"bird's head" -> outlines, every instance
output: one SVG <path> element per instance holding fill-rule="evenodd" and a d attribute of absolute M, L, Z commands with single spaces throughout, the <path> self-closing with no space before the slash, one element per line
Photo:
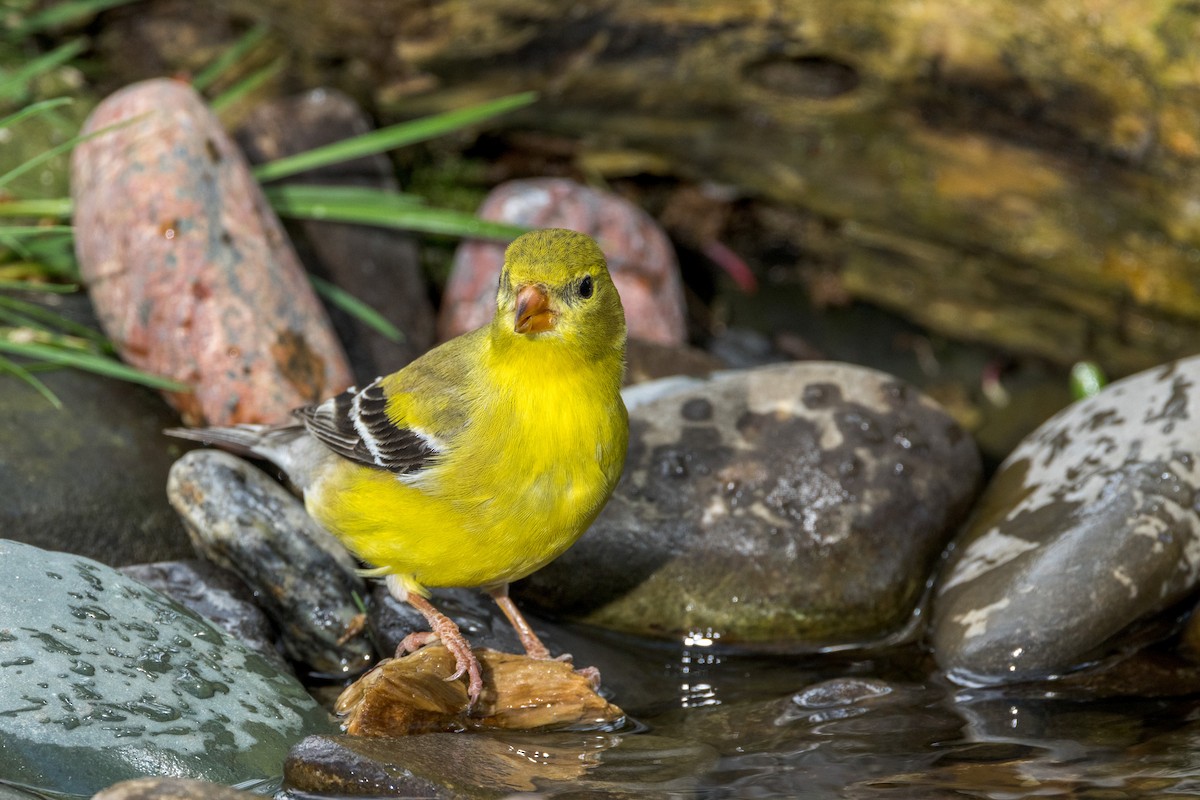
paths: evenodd
<path fill-rule="evenodd" d="M 615 348 L 623 350 L 625 337 L 624 312 L 615 286 L 608 272 L 604 255 L 594 240 L 584 234 L 564 229 L 545 229 L 524 234 L 512 242 L 507 250 L 499 284 L 495 329 L 504 335 L 563 341 L 579 349 L 582 354 L 596 357 Z"/>

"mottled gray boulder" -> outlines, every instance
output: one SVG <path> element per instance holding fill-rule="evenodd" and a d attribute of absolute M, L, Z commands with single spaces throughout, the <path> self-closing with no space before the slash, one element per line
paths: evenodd
<path fill-rule="evenodd" d="M 366 588 L 348 551 L 307 514 L 302 503 L 263 471 L 244 460 L 225 451 L 205 449 L 188 452 L 171 467 L 166 496 L 183 519 L 198 553 L 235 573 L 258 594 L 261 607 L 282 631 L 285 650 L 294 659 L 325 675 L 357 674 L 374 662 L 373 647 L 364 634 L 365 620 L 354 599 L 366 599 Z"/>
<path fill-rule="evenodd" d="M 636 386 L 630 393 L 654 398 L 632 404 L 630 450 L 621 484 L 591 530 L 566 554 L 519 586 L 518 591 L 546 609 L 614 629 L 667 637 L 702 635 L 722 642 L 807 647 L 868 642 L 891 637 L 906 626 L 925 587 L 932 564 L 968 508 L 980 477 L 980 459 L 973 441 L 940 407 L 910 386 L 886 374 L 846 364 L 807 362 L 722 374 L 709 382 L 673 381 L 679 391 L 656 397 L 651 385 Z"/>
<path fill-rule="evenodd" d="M 53 792 L 89 795 L 118 781 L 152 774 L 233 783 L 279 774 L 287 749 L 306 734 L 331 729 L 328 717 L 294 679 L 181 606 L 108 567 L 77 556 L 46 551 L 24 544 L 0 539 L 0 554 L 7 578 L 0 582 L 0 697 L 5 699 L 0 721 L 0 779 Z"/>
<path fill-rule="evenodd" d="M 1130 377 L 1060 412 L 1023 441 L 1001 467 L 978 506 L 942 575 L 934 604 L 933 643 L 938 661 L 952 678 L 968 684 L 1043 678 L 1071 670 L 1104 653 L 1106 644 L 1133 622 L 1177 602 L 1196 588 L 1200 572 L 1200 464 L 1200 407 L 1195 385 L 1200 377 L 1200 358 L 1190 358 Z"/>

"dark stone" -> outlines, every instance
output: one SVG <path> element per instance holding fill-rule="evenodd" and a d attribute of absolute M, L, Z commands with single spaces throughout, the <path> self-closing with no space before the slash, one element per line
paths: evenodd
<path fill-rule="evenodd" d="M 802 649 L 883 640 L 903 633 L 924 590 L 934 561 L 973 499 L 981 471 L 976 446 L 937 405 L 914 389 L 899 392 L 892 376 L 844 364 L 809 362 L 718 375 L 708 382 L 671 382 L 676 391 L 631 407 L 631 435 L 625 472 L 616 492 L 589 532 L 565 555 L 517 586 L 520 593 L 549 611 L 617 630 L 673 639 L 706 630 L 719 643 Z M 653 396 L 653 385 L 637 386 L 630 396 Z"/>

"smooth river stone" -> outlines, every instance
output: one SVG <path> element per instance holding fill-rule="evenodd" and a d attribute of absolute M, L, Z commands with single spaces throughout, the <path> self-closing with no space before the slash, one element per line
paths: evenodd
<path fill-rule="evenodd" d="M 89 117 L 84 135 L 115 127 L 78 145 L 71 158 L 76 254 L 101 324 L 125 360 L 142 369 L 181 381 L 193 391 L 165 394 L 189 425 L 282 421 L 294 407 L 320 401 L 353 383 L 346 358 L 285 234 L 241 154 L 202 99 L 189 85 L 161 78 L 131 85 L 104 99 Z"/>
<path fill-rule="evenodd" d="M 229 784 L 279 775 L 288 748 L 305 735 L 333 729 L 328 717 L 296 680 L 185 608 L 112 569 L 88 559 L 0 539 L 6 577 L 0 587 L 0 780 L 58 793 L 89 795 L 118 781 L 149 775 L 195 778 Z"/>
<path fill-rule="evenodd" d="M 665 638 L 701 637 L 715 642 L 800 650 L 880 641 L 902 635 L 909 626 L 936 558 L 968 510 L 979 483 L 981 464 L 974 442 L 936 403 L 893 376 L 849 364 L 806 362 L 722 374 L 708 381 L 668 378 L 662 394 L 650 383 L 626 390 L 631 419 L 630 445 L 623 477 L 611 500 L 588 532 L 568 552 L 515 588 L 548 611 L 611 629 Z"/>
<path fill-rule="evenodd" d="M 686 310 L 678 261 L 669 238 L 653 218 L 642 209 L 613 193 L 597 190 L 561 177 L 509 181 L 494 188 L 477 211 L 479 218 L 538 228 L 568 228 L 594 237 L 606 256 L 608 267 L 623 304 L 630 337 L 666 345 L 682 345 L 686 339 Z M 451 274 L 445 290 L 437 328 L 443 341 L 488 323 L 495 313 L 497 284 L 503 263 L 505 244 L 483 240 L 464 240 L 456 251 Z"/>
<path fill-rule="evenodd" d="M 1025 439 L 1006 460 L 988 488 L 943 573 L 934 603 L 933 643 L 937 660 L 953 679 L 969 685 L 1046 678 L 1075 669 L 1104 654 L 1107 645 L 1134 621 L 1170 606 L 1194 591 L 1200 578 L 1200 529 L 1197 451 L 1200 439 L 1196 384 L 1200 376 L 1200 358 L 1189 358 L 1115 382 L 1093 397 L 1066 408 Z"/>

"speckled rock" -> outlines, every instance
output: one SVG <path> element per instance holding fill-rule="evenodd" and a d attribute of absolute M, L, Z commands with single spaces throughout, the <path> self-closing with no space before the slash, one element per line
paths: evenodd
<path fill-rule="evenodd" d="M 40 378 L 62 399 L 64 409 L 56 409 L 30 387 L 9 375 L 0 375 L 0 535 L 49 549 L 74 552 L 114 566 L 138 561 L 187 557 L 193 553 L 185 532 L 161 491 L 169 468 L 181 448 L 161 436 L 161 429 L 178 421 L 168 406 L 149 389 L 88 373 L 65 369 L 41 373 Z"/>
<path fill-rule="evenodd" d="M 479 217 L 537 228 L 560 227 L 580 231 L 595 238 L 604 252 L 624 307 L 630 336 L 667 345 L 681 345 L 686 337 L 685 304 L 677 259 L 667 235 L 648 214 L 622 198 L 559 177 L 509 181 L 495 188 L 477 211 Z M 504 244 L 480 240 L 463 241 L 456 252 L 451 275 L 446 287 L 438 323 L 438 335 L 443 341 L 487 323 L 494 315 L 496 288 L 503 262 Z"/>
<path fill-rule="evenodd" d="M 451 800 L 512 797 L 516 793 L 531 792 L 540 797 L 573 797 L 634 798 L 692 796 L 698 791 L 700 775 L 715 764 L 715 751 L 706 745 L 649 734 L 579 732 L 575 733 L 432 734 L 394 738 L 312 736 L 293 748 L 285 767 L 285 790 L 328 796 L 391 796 L 445 798 Z"/>
<path fill-rule="evenodd" d="M 234 783 L 278 774 L 287 749 L 302 736 L 330 729 L 329 719 L 295 680 L 183 607 L 110 568 L 81 557 L 47 551 L 11 541 L 0 541 L 6 577 L 0 584 L 0 697 L 5 698 L 0 721 L 0 779 L 54 792 L 88 795 L 121 780 L 152 774 Z"/>
<path fill-rule="evenodd" d="M 285 649 L 293 659 L 327 675 L 357 674 L 374 662 L 373 649 L 365 636 L 365 617 L 356 606 L 353 597 L 366 598 L 364 582 L 355 572 L 357 565 L 343 546 L 308 515 L 300 501 L 251 463 L 223 451 L 203 449 L 187 452 L 171 469 L 167 486 L 168 498 L 183 519 L 198 552 L 236 574 L 257 592 L 261 607 L 283 632 Z"/>
<path fill-rule="evenodd" d="M 1200 376 L 1200 358 L 1188 358 L 1123 380 L 1055 415 L 1016 448 L 995 476 L 944 570 L 934 603 L 933 643 L 938 662 L 955 679 L 969 684 L 1038 679 L 1071 670 L 1104 653 L 1104 646 L 1134 621 L 1167 607 L 1195 590 L 1200 579 L 1200 466 L 1197 462 L 1200 425 L 1195 388 Z"/>
<path fill-rule="evenodd" d="M 967 510 L 980 478 L 980 459 L 973 441 L 941 408 L 913 388 L 884 373 L 845 364 L 808 362 L 721 374 L 708 382 L 670 379 L 678 391 L 632 405 L 630 450 L 621 484 L 591 530 L 566 554 L 518 586 L 518 593 L 555 612 L 613 629 L 673 638 L 700 631 L 721 642 L 799 648 L 878 641 L 904 630 L 924 589 L 932 563 Z M 634 388 L 638 395 L 653 393 L 653 383 Z"/>
<path fill-rule="evenodd" d="M 295 407 L 324 399 L 353 383 L 346 358 L 281 226 L 241 154 L 202 99 L 187 83 L 159 78 L 128 86 L 108 97 L 93 110 L 83 131 L 86 135 L 114 125 L 114 129 L 79 144 L 72 154 L 72 191 L 76 253 L 81 271 L 104 329 L 125 359 L 144 370 L 176 379 L 193 390 L 165 395 L 190 425 L 281 421 Z"/>

